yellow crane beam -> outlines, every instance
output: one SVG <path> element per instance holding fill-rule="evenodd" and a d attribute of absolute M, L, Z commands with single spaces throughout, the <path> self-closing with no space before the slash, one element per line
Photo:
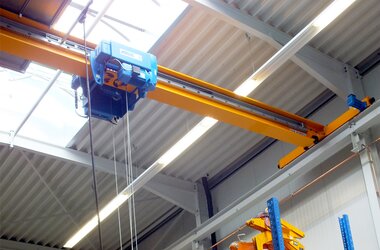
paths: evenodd
<path fill-rule="evenodd" d="M 285 124 L 251 112 L 245 109 L 230 105 L 206 96 L 201 95 L 159 80 L 155 91 L 149 93 L 148 98 L 152 99 L 205 116 L 209 116 L 226 123 L 236 126 L 301 147 L 309 147 L 314 144 L 316 138 L 322 138 L 324 135 L 324 126 L 315 122 L 276 108 L 250 98 L 238 96 L 231 91 L 192 77 L 169 69 L 162 66 L 158 66 L 158 71 L 160 72 L 205 88 L 232 98 L 253 106 L 258 107 L 287 119 L 301 123 L 305 126 L 305 131 L 301 132 Z M 59 45 L 31 37 L 27 35 L 19 33 L 3 27 L 0 33 L 0 38 L 1 50 L 9 54 L 50 66 L 54 68 L 60 69 L 66 72 L 84 77 L 85 75 L 85 62 L 83 54 Z M 27 26 L 59 37 L 64 35 L 41 24 L 27 18 L 22 18 L 6 10 L 0 9 L 0 16 L 7 19 Z M 68 37 L 75 42 L 83 44 L 79 38 Z M 96 45 L 90 43 L 89 46 L 92 50 Z"/>
<path fill-rule="evenodd" d="M 313 139 L 307 135 L 301 134 L 284 125 L 251 113 L 247 111 L 228 105 L 207 97 L 199 95 L 166 83 L 162 81 L 158 81 L 155 91 L 149 93 L 148 98 L 152 99 L 177 107 L 196 113 L 203 116 L 209 116 L 221 121 L 267 136 L 299 146 L 308 146 L 313 144 Z M 7 29 L 1 28 L 0 38 L 1 50 L 7 53 L 56 68 L 60 69 L 67 72 L 85 77 L 85 63 L 84 56 L 81 54 L 63 47 L 22 35 Z M 177 77 L 186 78 L 190 79 L 190 77 L 170 70 L 160 66 L 159 71 L 169 72 Z M 216 90 L 221 90 L 217 86 L 203 82 L 203 86 Z M 249 98 L 241 97 L 236 97 L 248 103 L 259 103 Z M 236 95 L 226 89 L 222 91 L 231 96 Z M 310 121 L 311 126 L 318 128 L 319 124 Z M 285 111 L 278 110 L 278 113 L 282 115 L 287 114 Z M 300 121 L 309 122 L 305 118 L 298 117 Z M 289 113 L 289 118 L 294 119 L 295 115 Z M 272 107 L 268 107 L 272 111 L 277 111 Z M 260 102 L 260 106 L 264 107 L 265 105 Z"/>

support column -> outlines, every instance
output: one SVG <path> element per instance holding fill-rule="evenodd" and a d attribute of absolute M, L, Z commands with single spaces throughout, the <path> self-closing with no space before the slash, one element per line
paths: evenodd
<path fill-rule="evenodd" d="M 361 78 L 362 78 L 358 71 L 359 70 L 357 70 L 349 65 L 345 65 L 344 69 L 346 74 L 346 79 L 348 87 L 348 90 L 349 94 L 355 94 L 358 99 L 360 100 L 364 98 L 365 96 Z"/>
<path fill-rule="evenodd" d="M 380 204 L 380 155 L 378 147 L 380 145 L 380 141 L 377 141 L 379 142 L 373 144 L 369 147 L 371 159 L 373 163 L 373 167 L 375 172 L 374 175 L 376 176 L 377 186 L 376 184 L 378 194 L 377 194 Z M 376 138 L 372 138 L 373 140 L 377 140 L 378 138 L 378 137 Z"/>
<path fill-rule="evenodd" d="M 208 219 L 207 203 L 206 200 L 205 194 L 203 191 L 203 187 L 198 182 L 196 186 L 197 195 L 195 200 L 196 210 L 195 217 L 196 223 L 196 227 L 199 227 L 202 223 Z M 206 250 L 211 246 L 211 242 L 209 238 L 206 238 L 202 240 L 196 240 L 192 242 L 192 250 Z"/>
<path fill-rule="evenodd" d="M 365 147 L 370 143 L 369 136 L 369 132 L 368 130 L 364 133 L 359 134 L 357 133 L 353 133 L 351 139 L 352 139 L 353 149 L 354 152 L 360 152 L 360 158 L 364 180 L 367 193 L 368 200 L 375 231 L 378 248 L 380 250 L 380 209 L 377 190 L 376 189 L 376 177 L 373 173 L 373 162 L 371 159 L 370 151 Z"/>

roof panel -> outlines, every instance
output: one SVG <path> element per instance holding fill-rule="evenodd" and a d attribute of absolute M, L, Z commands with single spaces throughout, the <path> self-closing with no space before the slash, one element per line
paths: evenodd
<path fill-rule="evenodd" d="M 380 36 L 379 32 L 375 32 L 380 29 L 380 6 L 376 0 L 362 0 L 355 3 L 332 23 L 313 39 L 310 44 L 314 47 L 331 56 L 351 65 L 355 66 L 362 60 L 367 57 L 379 47 L 378 43 L 374 42 L 379 40 Z M 253 1 L 237 0 L 230 3 L 231 6 L 239 9 L 242 13 L 252 15 L 293 36 L 296 34 L 325 8 L 326 8 L 331 1 L 327 0 L 314 1 L 310 0 L 299 1 L 295 0 L 279 1 Z"/>
<path fill-rule="evenodd" d="M 10 149 L 6 146 L 0 146 L 0 154 L 2 161 L 0 171 L 1 180 L 0 207 L 0 236 L 8 238 L 14 237 L 18 240 L 40 242 L 47 244 L 62 246 L 77 228 L 94 214 L 94 203 L 91 172 L 89 168 L 68 163 L 49 157 L 41 156 L 31 153 L 22 153 L 17 149 Z M 173 205 L 152 194 L 142 190 L 136 194 L 137 218 L 141 230 L 153 222 L 173 206 Z M 100 205 L 104 206 L 115 194 L 115 178 L 111 175 L 97 172 Z M 116 249 L 117 239 L 116 230 L 107 230 L 116 226 L 117 213 L 104 223 L 105 230 L 104 237 L 107 241 L 106 249 Z M 122 206 L 123 225 L 129 225 L 128 218 L 128 206 Z M 79 248 L 89 249 L 89 241 L 84 240 Z M 123 236 L 125 241 L 129 235 L 127 228 L 124 226 Z M 125 181 L 119 177 L 120 191 L 125 185 Z M 24 156 L 28 157 L 32 165 L 28 162 Z M 155 213 L 150 213 L 153 208 Z"/>

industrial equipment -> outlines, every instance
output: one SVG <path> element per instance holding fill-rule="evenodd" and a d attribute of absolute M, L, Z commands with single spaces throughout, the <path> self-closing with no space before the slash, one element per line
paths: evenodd
<path fill-rule="evenodd" d="M 278 199 L 272 198 L 267 202 L 268 206 L 268 209 L 257 217 L 251 219 L 245 222 L 247 226 L 261 232 L 253 237 L 251 242 L 238 241 L 234 242 L 230 245 L 230 250 L 262 250 L 266 249 L 271 250 L 305 250 L 304 246 L 297 240 L 305 237 L 305 234 L 299 229 L 284 220 L 279 218 Z"/>
<path fill-rule="evenodd" d="M 90 54 L 90 59 L 92 72 L 92 76 L 89 80 L 90 92 L 92 99 L 91 104 L 93 116 L 98 118 L 112 121 L 117 119 L 123 117 L 127 110 L 133 110 L 135 105 L 140 98 L 146 97 L 147 92 L 154 90 L 157 82 L 157 61 L 155 56 L 151 54 L 142 52 L 132 48 L 117 43 L 112 41 L 102 41 Z M 83 91 L 84 100 L 88 100 L 87 79 L 79 76 L 74 76 L 72 84 L 72 88 L 76 90 L 81 87 Z M 88 113 L 88 102 L 84 101 L 83 106 L 86 116 Z"/>
<path fill-rule="evenodd" d="M 328 136 L 335 131 L 344 124 L 345 124 L 361 112 L 370 106 L 375 102 L 375 98 L 366 97 L 362 100 L 358 100 L 355 95 L 352 94 L 348 96 L 347 101 L 348 110 L 338 117 L 333 121 L 324 127 L 323 132 L 315 143 L 317 143 L 324 138 Z M 278 164 L 278 168 L 282 169 L 309 149 L 311 147 L 298 147 L 280 159 Z"/>
<path fill-rule="evenodd" d="M 373 103 L 374 99 L 366 98 L 361 101 L 352 96 L 348 99 L 349 109 L 330 124 L 324 125 L 277 108 L 247 97 L 239 96 L 231 91 L 159 65 L 155 72 L 156 62 L 154 56 L 147 56 L 133 50 L 127 49 L 114 43 L 116 49 L 112 50 L 113 43 L 106 43 L 95 49 L 96 45 L 88 43 L 89 50 L 93 50 L 90 60 L 94 78 L 90 85 L 92 101 L 91 106 L 95 116 L 102 119 L 109 120 L 120 117 L 129 109 L 133 109 L 135 103 L 149 91 L 147 97 L 151 99 L 196 113 L 202 116 L 208 116 L 231 125 L 298 146 L 297 148 L 279 160 L 278 168 L 283 168 L 327 136 L 349 121 Z M 0 36 L 1 50 L 9 54 L 54 67 L 79 76 L 73 83 L 73 87 L 85 86 L 86 68 L 87 63 L 83 55 L 83 41 L 71 37 L 61 44 L 62 34 L 25 17 L 21 18 L 17 15 L 1 8 L 0 17 Z M 157 72 L 157 82 L 152 92 L 155 78 Z M 83 88 L 83 94 L 86 98 L 86 88 Z M 84 100 L 84 107 L 86 112 L 86 100 Z"/>

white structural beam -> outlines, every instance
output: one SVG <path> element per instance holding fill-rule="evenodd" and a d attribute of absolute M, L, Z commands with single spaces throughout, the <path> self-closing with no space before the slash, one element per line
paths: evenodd
<path fill-rule="evenodd" d="M 208 11 L 215 16 L 234 26 L 267 42 L 276 48 L 279 49 L 289 42 L 293 37 L 262 21 L 257 18 L 244 13 L 223 1 L 217 0 L 186 0 L 190 5 L 199 6 Z M 345 100 L 350 92 L 350 87 L 346 84 L 347 80 L 347 68 L 350 72 L 355 71 L 352 67 L 329 56 L 312 47 L 307 45 L 298 52 L 291 60 L 319 81 L 325 86 Z"/>
<path fill-rule="evenodd" d="M 178 206 L 186 210 L 191 213 L 196 214 L 197 210 L 195 202 L 196 196 L 196 188 L 194 183 L 184 181 L 177 178 L 172 177 L 161 174 L 157 174 L 153 180 L 146 183 L 143 188 L 155 194 L 160 197 L 165 196 L 164 200 L 165 199 Z"/>
<path fill-rule="evenodd" d="M 196 195 L 196 191 L 193 183 L 176 178 L 164 175 L 165 174 L 159 174 L 146 185 L 143 188 L 172 203 L 192 213 L 195 213 L 195 206 L 194 202 Z M 13 146 L 22 150 L 35 153 L 40 155 L 44 155 L 58 159 L 71 162 L 79 166 L 86 167 L 91 167 L 91 159 L 89 154 L 75 150 L 61 147 L 18 136 L 13 141 Z M 111 160 L 99 157 L 95 157 L 95 166 L 96 170 L 110 174 L 114 174 L 114 162 Z M 4 145 L 8 146 L 10 143 L 10 139 L 9 134 L 0 131 L 0 145 Z M 117 166 L 118 176 L 125 176 L 125 166 L 123 163 L 117 162 Z M 134 173 L 139 175 L 145 170 L 140 168 L 134 167 Z"/>
<path fill-rule="evenodd" d="M 346 124 L 295 160 L 285 171 L 279 171 L 273 176 L 265 181 L 260 185 L 250 191 L 219 212 L 212 218 L 203 223 L 192 231 L 171 245 L 166 249 L 186 249 L 194 242 L 198 241 L 206 237 L 212 232 L 216 231 L 226 223 L 264 199 L 283 187 L 287 183 L 310 171 L 351 143 L 351 134 L 365 131 L 376 124 L 380 124 L 380 102 L 376 102 L 373 106 L 364 111 L 355 118 L 348 124 Z"/>
<path fill-rule="evenodd" d="M 377 244 L 377 249 L 380 249 L 380 210 L 375 181 L 376 176 L 374 176 L 372 169 L 373 160 L 370 157 L 371 152 L 367 149 L 363 148 L 370 143 L 368 130 L 367 133 L 356 133 L 352 134 L 352 142 L 354 150 L 358 151 L 362 150 L 360 153 L 360 159 L 362 167 L 362 171 L 368 199 L 369 205 L 370 210 L 373 221 L 376 236 Z"/>
<path fill-rule="evenodd" d="M 197 189 L 197 196 L 195 200 L 195 202 L 197 209 L 197 213 L 195 213 L 195 220 L 197 228 L 200 225 L 209 218 L 208 213 L 207 203 L 206 196 L 204 190 L 204 188 L 199 182 L 196 187 Z M 192 243 L 192 250 L 204 250 L 208 249 L 211 245 L 211 241 L 210 238 L 203 238 L 205 239 L 194 241 Z"/>
<path fill-rule="evenodd" d="M 33 250 L 57 250 L 62 248 L 57 248 L 44 246 L 28 243 L 21 242 L 15 241 L 10 240 L 0 239 L 0 249 L 3 250 L 26 250 L 24 249 Z"/>

